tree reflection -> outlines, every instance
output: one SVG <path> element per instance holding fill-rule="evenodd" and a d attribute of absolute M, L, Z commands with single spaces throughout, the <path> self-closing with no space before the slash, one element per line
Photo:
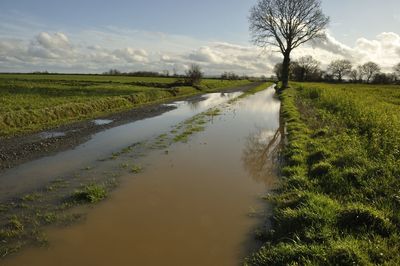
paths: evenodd
<path fill-rule="evenodd" d="M 248 136 L 242 156 L 242 161 L 246 170 L 256 182 L 263 183 L 268 186 L 272 186 L 276 183 L 277 167 L 279 156 L 279 152 L 281 145 L 282 135 L 282 128 L 278 128 L 275 132 L 261 129 L 254 133 Z"/>

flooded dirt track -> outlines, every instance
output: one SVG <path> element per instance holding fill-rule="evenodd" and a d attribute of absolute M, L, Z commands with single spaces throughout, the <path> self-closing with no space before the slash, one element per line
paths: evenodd
<path fill-rule="evenodd" d="M 4 260 L 4 265 L 32 266 L 39 265 L 235 265 L 241 265 L 244 256 L 257 245 L 254 239 L 254 231 L 263 221 L 262 213 L 266 207 L 260 197 L 273 187 L 275 180 L 274 164 L 269 156 L 279 140 L 276 133 L 279 127 L 279 116 L 280 102 L 274 98 L 274 89 L 270 88 L 257 94 L 230 104 L 217 101 L 212 106 L 219 104 L 222 114 L 213 118 L 204 131 L 191 136 L 188 143 L 175 143 L 167 149 L 157 150 L 140 159 L 140 164 L 144 166 L 145 171 L 137 175 L 124 174 L 120 187 L 114 191 L 109 199 L 92 209 L 84 222 L 64 229 L 55 228 L 47 231 L 50 244 L 49 248 L 30 248 L 13 257 Z M 128 137 L 123 132 L 130 131 L 129 124 L 114 132 L 105 132 L 93 139 L 93 144 L 88 143 L 86 147 L 93 147 L 93 151 L 88 149 L 87 158 L 93 152 L 101 154 L 123 145 L 122 140 Z M 196 106 L 189 106 L 180 113 L 173 113 L 143 126 L 143 133 L 137 135 L 158 134 L 162 127 L 178 122 L 176 118 L 206 110 L 210 105 L 201 107 L 202 101 Z M 99 145 L 99 151 L 94 150 Z"/>
<path fill-rule="evenodd" d="M 6 199 L 20 193 L 31 190 L 35 188 L 39 188 L 48 182 L 63 176 L 72 175 L 78 170 L 87 167 L 94 168 L 97 160 L 108 156 L 134 143 L 140 142 L 168 131 L 170 127 L 192 116 L 239 96 L 242 92 L 235 92 L 231 93 L 212 93 L 204 95 L 201 99 L 193 102 L 185 101 L 173 102 L 175 108 L 158 116 L 118 126 L 95 134 L 86 142 L 73 149 L 59 153 L 53 156 L 46 157 L 23 164 L 18 167 L 6 171 L 0 175 L 0 200 Z"/>

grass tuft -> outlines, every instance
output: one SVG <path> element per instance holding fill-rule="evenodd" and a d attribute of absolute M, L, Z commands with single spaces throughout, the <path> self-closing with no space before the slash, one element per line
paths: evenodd
<path fill-rule="evenodd" d="M 101 185 L 91 184 L 92 185 L 87 185 L 80 190 L 75 191 L 72 196 L 72 200 L 79 203 L 96 203 L 100 201 L 101 201 L 107 197 L 107 191 L 105 187 L 106 186 Z"/>

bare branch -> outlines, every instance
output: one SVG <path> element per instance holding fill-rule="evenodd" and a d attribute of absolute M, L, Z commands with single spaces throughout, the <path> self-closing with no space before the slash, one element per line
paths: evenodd
<path fill-rule="evenodd" d="M 321 8 L 321 0 L 258 0 L 258 3 L 251 9 L 249 18 L 251 35 L 253 43 L 264 48 L 268 46 L 277 46 L 285 57 L 283 67 L 283 72 L 288 72 L 291 51 L 304 43 L 314 39 L 324 37 L 324 30 L 329 22 L 329 18 L 324 15 Z M 283 78 L 289 74 L 283 73 Z"/>

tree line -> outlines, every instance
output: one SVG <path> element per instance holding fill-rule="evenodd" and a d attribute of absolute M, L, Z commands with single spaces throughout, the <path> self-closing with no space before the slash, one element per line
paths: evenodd
<path fill-rule="evenodd" d="M 364 64 L 355 66 L 348 60 L 345 59 L 332 61 L 328 66 L 326 70 L 322 70 L 320 62 L 316 60 L 311 56 L 304 56 L 292 62 L 289 68 L 289 79 L 294 81 L 303 82 L 343 82 L 343 81 L 355 83 L 393 84 L 400 84 L 400 63 L 394 66 L 392 73 L 383 73 L 380 66 L 374 62 L 368 62 Z M 282 82 L 282 70 L 283 64 L 279 63 L 274 66 L 274 72 L 278 80 Z"/>

